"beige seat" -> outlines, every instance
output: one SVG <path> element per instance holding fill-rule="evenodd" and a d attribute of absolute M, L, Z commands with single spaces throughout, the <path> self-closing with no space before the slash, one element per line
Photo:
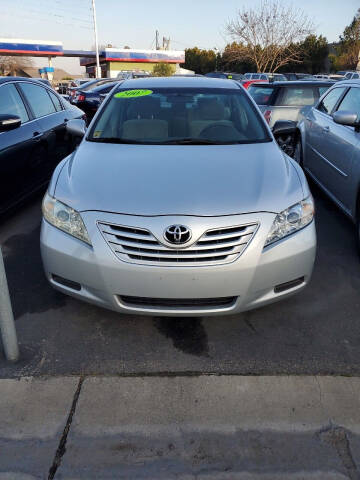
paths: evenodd
<path fill-rule="evenodd" d="M 127 112 L 127 116 L 128 120 L 124 121 L 122 128 L 122 138 L 127 139 L 140 140 L 163 140 L 168 138 L 168 122 L 165 120 L 157 118 L 159 116 L 160 106 L 160 99 L 158 98 L 149 96 L 131 100 Z"/>
<path fill-rule="evenodd" d="M 165 120 L 149 119 L 131 119 L 133 120 L 128 120 L 123 123 L 122 134 L 122 138 L 126 139 L 141 140 L 145 139 L 158 140 L 163 140 L 168 138 L 168 124 Z"/>

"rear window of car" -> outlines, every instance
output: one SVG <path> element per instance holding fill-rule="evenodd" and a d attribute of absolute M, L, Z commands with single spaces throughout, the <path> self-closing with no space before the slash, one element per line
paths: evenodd
<path fill-rule="evenodd" d="M 314 91 L 313 87 L 301 87 L 295 86 L 293 87 L 285 87 L 281 88 L 280 94 L 278 97 L 276 104 L 278 106 L 300 106 L 313 105 L 318 98 Z"/>
<path fill-rule="evenodd" d="M 21 88 L 25 95 L 36 118 L 39 118 L 56 112 L 56 108 L 48 94 L 47 89 L 37 85 L 29 83 L 21 82 Z"/>
<path fill-rule="evenodd" d="M 95 93 L 107 93 L 119 82 L 112 82 L 114 83 L 109 82 L 108 83 L 102 84 L 94 87 L 91 91 Z"/>
<path fill-rule="evenodd" d="M 258 105 L 268 105 L 270 104 L 270 100 L 274 90 L 274 88 L 270 86 L 264 86 L 250 85 L 248 89 L 248 91 L 254 100 Z"/>

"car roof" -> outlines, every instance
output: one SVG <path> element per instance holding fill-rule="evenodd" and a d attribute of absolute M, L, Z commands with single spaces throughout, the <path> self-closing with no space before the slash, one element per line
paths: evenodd
<path fill-rule="evenodd" d="M 331 86 L 338 83 L 343 83 L 341 82 L 337 82 L 330 80 L 316 80 L 312 81 L 312 80 L 308 81 L 302 80 L 299 80 L 295 81 L 282 81 L 270 83 L 260 82 L 254 83 L 253 85 L 258 87 L 261 86 L 268 86 L 266 87 L 273 86 L 271 87 L 280 86 Z M 351 80 L 348 81 L 351 82 Z"/>
<path fill-rule="evenodd" d="M 41 84 L 41 85 L 52 89 L 51 84 L 47 79 L 36 78 L 28 77 L 8 76 L 4 76 L 6 77 L 0 77 L 0 85 L 5 83 L 12 82 L 22 82 L 24 81 L 33 83 L 38 85 Z"/>
<path fill-rule="evenodd" d="M 241 88 L 237 82 L 227 79 L 207 77 L 154 77 L 149 78 L 127 79 L 121 83 L 121 89 L 126 88 L 132 89 L 145 88 L 208 88 L 239 89 Z"/>
<path fill-rule="evenodd" d="M 360 86 L 360 79 L 347 79 L 349 80 L 344 80 L 338 81 L 337 80 L 336 85 L 348 85 L 352 84 L 353 85 Z"/>

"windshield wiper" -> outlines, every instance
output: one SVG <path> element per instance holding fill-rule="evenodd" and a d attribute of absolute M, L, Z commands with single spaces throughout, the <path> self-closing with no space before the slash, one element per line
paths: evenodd
<path fill-rule="evenodd" d="M 208 139 L 194 138 L 188 137 L 176 139 L 161 141 L 141 141 L 129 139 L 124 139 L 116 137 L 100 137 L 96 138 L 88 138 L 89 141 L 101 143 L 127 144 L 155 145 L 219 145 L 239 143 L 236 141 L 231 141 L 227 142 L 210 140 Z"/>
<path fill-rule="evenodd" d="M 170 140 L 162 142 L 162 144 L 171 145 L 220 145 L 226 143 L 231 143 L 229 142 L 222 142 L 213 140 L 197 138 L 187 137 L 183 138 L 182 138 Z"/>
<path fill-rule="evenodd" d="M 143 144 L 147 142 L 129 139 L 124 139 L 116 137 L 99 137 L 97 138 L 88 138 L 89 141 L 101 143 L 105 143 L 124 144 Z"/>

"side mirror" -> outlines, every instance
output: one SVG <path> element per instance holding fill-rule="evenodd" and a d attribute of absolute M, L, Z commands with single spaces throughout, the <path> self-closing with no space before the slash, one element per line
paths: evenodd
<path fill-rule="evenodd" d="M 360 129 L 360 122 L 358 118 L 358 116 L 355 112 L 345 111 L 336 111 L 332 116 L 335 123 L 342 125 L 354 127 L 358 132 Z"/>
<path fill-rule="evenodd" d="M 275 137 L 286 135 L 292 135 L 296 133 L 296 122 L 283 120 L 280 120 L 276 121 L 272 129 L 272 132 Z"/>
<path fill-rule="evenodd" d="M 86 132 L 86 124 L 84 120 L 80 119 L 72 119 L 67 122 L 67 127 L 66 127 L 69 134 L 76 138 L 83 138 Z"/>
<path fill-rule="evenodd" d="M 4 132 L 7 131 L 12 130 L 19 127 L 21 124 L 21 118 L 15 115 L 5 114 L 1 114 L 0 117 L 0 132 Z"/>

